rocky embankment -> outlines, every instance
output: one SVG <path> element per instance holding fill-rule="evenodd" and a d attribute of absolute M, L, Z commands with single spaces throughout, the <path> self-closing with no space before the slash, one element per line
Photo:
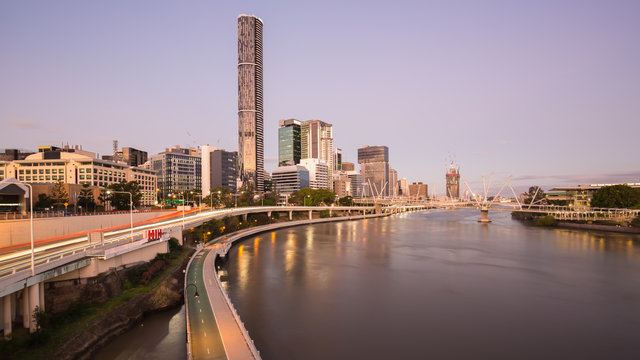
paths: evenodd
<path fill-rule="evenodd" d="M 142 320 L 144 315 L 152 312 L 165 310 L 180 305 L 183 301 L 184 273 L 183 273 L 190 256 L 185 256 L 183 261 L 168 272 L 164 274 L 160 282 L 149 291 L 135 297 L 92 320 L 88 325 L 63 344 L 53 358 L 66 360 L 89 359 L 96 350 L 105 345 L 111 340 L 130 329 Z"/>

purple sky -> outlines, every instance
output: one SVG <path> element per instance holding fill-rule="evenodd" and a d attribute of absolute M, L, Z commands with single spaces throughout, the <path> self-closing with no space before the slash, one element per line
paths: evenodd
<path fill-rule="evenodd" d="M 277 166 L 277 120 L 285 118 L 318 119 L 334 124 L 335 145 L 343 149 L 345 161 L 356 161 L 357 148 L 366 145 L 389 145 L 391 164 L 403 178 L 427 183 L 443 194 L 447 155 L 455 156 L 465 179 L 478 191 L 481 177 L 495 171 L 494 190 L 512 173 L 519 189 L 533 185 L 549 186 L 599 182 L 629 182 L 640 180 L 639 136 L 640 132 L 640 1 L 374 1 L 318 1 L 311 3 L 275 1 L 206 1 L 171 2 L 153 1 L 0 1 L 0 148 L 34 149 L 38 146 L 68 142 L 102 154 L 111 152 L 112 140 L 156 154 L 168 146 L 209 144 L 237 150 L 237 64 L 236 16 L 241 13 L 255 14 L 264 20 L 265 155 L 267 171 Z"/>

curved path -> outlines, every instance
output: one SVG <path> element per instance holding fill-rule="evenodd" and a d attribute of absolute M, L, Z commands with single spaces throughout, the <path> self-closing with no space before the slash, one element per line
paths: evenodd
<path fill-rule="evenodd" d="M 327 222 L 355 220 L 391 215 L 387 214 L 378 214 L 315 219 L 294 221 L 259 226 L 243 230 L 214 239 L 195 253 L 187 267 L 185 282 L 185 288 L 187 327 L 187 351 L 190 359 L 259 359 L 260 355 L 239 318 L 219 280 L 215 268 L 215 259 L 219 256 L 224 256 L 234 242 L 255 234 L 287 227 Z M 194 284 L 197 288 L 199 297 L 195 298 L 196 287 L 189 285 Z"/>

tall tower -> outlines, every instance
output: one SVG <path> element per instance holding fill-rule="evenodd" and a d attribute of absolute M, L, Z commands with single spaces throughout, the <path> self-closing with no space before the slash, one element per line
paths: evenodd
<path fill-rule="evenodd" d="M 329 179 L 332 179 L 334 164 L 333 132 L 331 124 L 318 120 L 309 120 L 301 123 L 301 159 L 305 159 L 309 158 L 314 159 L 325 160 L 329 169 Z M 330 183 L 330 188 L 333 186 Z"/>
<path fill-rule="evenodd" d="M 264 185 L 263 112 L 263 80 L 262 37 L 263 21 L 257 17 L 252 15 L 238 15 L 238 128 L 239 134 L 238 173 L 242 184 L 251 184 L 258 191 L 263 191 Z"/>
<path fill-rule="evenodd" d="M 459 168 L 456 168 L 452 162 L 448 172 L 446 175 L 446 197 L 457 200 L 460 198 L 460 177 Z"/>

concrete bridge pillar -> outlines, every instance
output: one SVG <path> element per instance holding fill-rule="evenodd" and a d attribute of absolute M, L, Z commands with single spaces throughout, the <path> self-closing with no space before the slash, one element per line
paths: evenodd
<path fill-rule="evenodd" d="M 290 221 L 293 220 L 293 216 L 292 215 L 293 211 L 289 211 L 289 219 Z"/>
<path fill-rule="evenodd" d="M 38 284 L 34 284 L 28 288 L 28 294 L 29 312 L 30 322 L 29 327 L 30 333 L 34 333 L 37 329 L 36 326 L 36 322 L 32 319 L 35 309 L 40 306 L 40 297 L 39 293 L 40 285 Z"/>
<path fill-rule="evenodd" d="M 309 220 L 313 219 L 312 218 L 312 210 L 309 210 Z"/>
<path fill-rule="evenodd" d="M 30 326 L 29 305 L 28 289 L 26 287 L 22 292 L 22 309 L 23 327 L 28 329 Z"/>
<path fill-rule="evenodd" d="M 493 221 L 488 217 L 488 209 L 481 208 L 481 216 L 478 220 L 478 222 L 483 223 L 489 223 Z"/>
<path fill-rule="evenodd" d="M 248 213 L 247 215 L 246 213 L 242 215 L 243 221 L 245 221 L 246 223 L 248 215 Z"/>
<path fill-rule="evenodd" d="M 7 295 L 2 298 L 3 305 L 2 303 L 3 323 L 4 335 L 5 339 L 9 339 L 12 332 L 12 322 L 13 318 L 12 305 L 13 295 Z"/>
<path fill-rule="evenodd" d="M 45 302 L 44 285 L 44 281 L 38 284 L 39 286 L 39 305 L 41 310 L 44 311 L 45 311 Z"/>
<path fill-rule="evenodd" d="M 268 211 L 267 214 L 269 218 L 271 218 L 272 212 L 273 211 Z"/>
<path fill-rule="evenodd" d="M 329 212 L 329 216 L 332 217 L 332 209 L 330 209 Z"/>

